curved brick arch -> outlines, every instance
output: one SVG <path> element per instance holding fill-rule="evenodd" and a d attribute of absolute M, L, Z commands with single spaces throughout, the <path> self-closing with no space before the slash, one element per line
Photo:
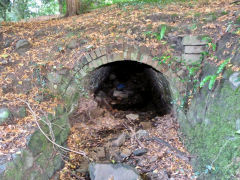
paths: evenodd
<path fill-rule="evenodd" d="M 172 71 L 171 67 L 174 67 L 174 65 L 170 67 L 164 63 L 160 64 L 155 60 L 154 59 L 150 52 L 150 50 L 146 47 L 142 46 L 140 47 L 135 45 L 121 44 L 112 44 L 105 47 L 101 47 L 91 51 L 81 56 L 76 65 L 75 70 L 80 73 L 81 76 L 85 76 L 85 75 L 103 65 L 114 62 L 118 61 L 122 61 L 126 60 L 130 61 L 134 61 L 145 64 L 150 66 L 154 69 L 162 73 L 164 76 L 168 81 L 170 85 L 170 89 L 173 91 L 176 91 L 180 93 L 180 94 L 184 93 L 186 89 L 177 74 Z"/>

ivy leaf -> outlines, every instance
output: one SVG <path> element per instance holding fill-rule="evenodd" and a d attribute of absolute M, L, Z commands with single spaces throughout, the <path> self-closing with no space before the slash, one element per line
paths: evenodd
<path fill-rule="evenodd" d="M 216 44 L 212 43 L 212 50 L 215 51 L 216 51 Z"/>
<path fill-rule="evenodd" d="M 166 28 L 166 25 L 162 25 L 161 31 L 160 34 L 160 38 L 158 39 L 162 40 L 165 34 L 167 26 Z"/>
<path fill-rule="evenodd" d="M 209 84 L 209 90 L 213 90 L 212 89 L 215 83 L 217 76 L 218 75 L 214 75 L 212 76 L 211 76 Z"/>
<path fill-rule="evenodd" d="M 2 58 L 6 58 L 10 55 L 6 54 L 2 54 L 1 56 Z"/>
<path fill-rule="evenodd" d="M 200 88 L 202 88 L 205 84 L 207 82 L 211 79 L 211 75 L 209 75 L 205 77 L 204 78 L 200 83 Z"/>

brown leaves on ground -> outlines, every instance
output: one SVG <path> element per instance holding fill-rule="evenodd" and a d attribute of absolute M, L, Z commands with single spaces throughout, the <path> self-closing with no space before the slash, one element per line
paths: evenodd
<path fill-rule="evenodd" d="M 180 34 L 208 34 L 216 41 L 224 34 L 230 22 L 236 20 L 235 14 L 239 9 L 239 5 L 234 4 L 230 4 L 231 0 L 217 0 L 206 3 L 190 2 L 173 4 L 162 7 L 147 5 L 128 6 L 120 8 L 114 5 L 85 14 L 68 18 L 53 19 L 45 21 L 40 19 L 36 21 L 14 23 L 6 22 L 1 24 L 0 35 L 4 36 L 0 44 L 0 62 L 0 100 L 1 106 L 17 106 L 22 104 L 17 98 L 30 102 L 32 106 L 47 112 L 52 111 L 55 106 L 61 103 L 55 98 L 46 99 L 41 102 L 36 101 L 36 96 L 43 94 L 41 87 L 37 82 L 37 78 L 33 76 L 34 72 L 38 69 L 42 78 L 46 73 L 55 68 L 57 70 L 63 67 L 68 68 L 74 67 L 78 54 L 85 48 L 91 45 L 94 48 L 111 43 L 120 43 L 124 41 L 141 45 L 145 45 L 154 50 L 158 47 L 164 47 L 164 53 L 171 54 L 172 50 L 167 45 L 160 42 L 154 38 L 150 38 L 146 36 L 145 32 L 149 31 L 153 32 L 158 32 L 159 25 L 163 24 L 167 24 L 178 29 L 171 32 L 173 35 Z M 4 144 L 8 142 L 9 145 L 1 147 L 1 154 L 5 154 L 17 151 L 17 147 L 23 147 L 26 136 L 31 133 L 31 129 L 25 128 L 29 123 L 34 127 L 32 118 L 28 112 L 29 116 L 25 118 L 16 120 L 14 124 L 1 126 L 1 143 Z M 33 45 L 23 56 L 16 53 L 15 48 L 16 42 L 21 39 L 26 39 Z M 19 86 L 23 86 L 26 79 L 32 82 L 32 88 L 25 94 L 17 92 Z M 70 50 L 66 46 L 72 39 L 77 39 L 78 43 L 77 48 Z M 217 14 L 217 19 L 211 22 L 206 22 L 205 19 L 213 12 Z M 233 70 L 239 70 L 239 67 L 232 66 Z M 188 28 L 195 24 L 197 28 Z M 8 89 L 2 90 L 7 85 Z M 111 124 L 111 121 L 106 121 L 107 122 Z M 18 139 L 14 138 L 18 135 Z"/>
<path fill-rule="evenodd" d="M 88 99 L 87 100 L 81 99 L 84 107 L 83 108 L 80 102 L 78 109 L 71 118 L 72 126 L 70 135 L 68 139 L 68 147 L 74 150 L 80 150 L 85 151 L 90 159 L 95 162 L 123 162 L 136 167 L 141 174 L 146 174 L 151 177 L 164 173 L 169 177 L 180 180 L 192 178 L 193 171 L 188 159 L 190 157 L 184 147 L 184 146 L 179 137 L 178 130 L 178 125 L 175 118 L 171 114 L 160 117 L 156 117 L 152 118 L 152 112 L 144 112 L 112 111 L 100 108 L 92 103 L 86 105 L 85 101 L 94 102 Z M 75 179 L 86 178 L 86 173 L 85 173 L 88 163 L 83 157 L 73 153 L 69 153 L 69 159 L 61 173 L 61 179 Z M 148 152 L 141 156 L 130 155 L 127 159 L 119 159 L 118 152 L 123 152 L 127 150 L 131 152 L 140 148 L 147 148 Z M 148 138 L 137 140 L 135 134 L 139 129 L 142 129 L 142 122 L 147 122 L 151 125 L 145 130 L 149 133 Z M 121 134 L 126 134 L 127 137 L 122 146 L 118 147 L 112 145 L 114 141 Z M 139 113 L 139 119 L 131 121 L 126 118 L 126 115 L 131 113 Z M 161 144 L 150 140 L 152 137 L 157 137 L 164 141 L 168 145 Z M 180 156 L 170 148 L 168 146 L 170 146 L 176 149 L 183 154 L 185 154 L 185 159 Z M 83 121 L 82 115 L 88 115 Z"/>

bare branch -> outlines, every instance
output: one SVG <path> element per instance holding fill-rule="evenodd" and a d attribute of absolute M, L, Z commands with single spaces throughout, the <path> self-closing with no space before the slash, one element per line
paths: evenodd
<path fill-rule="evenodd" d="M 46 137 L 46 139 L 59 148 L 64 150 L 78 154 L 83 156 L 88 159 L 89 159 L 84 151 L 76 151 L 62 146 L 58 144 L 49 138 L 47 134 L 43 131 L 38 122 L 37 117 L 37 116 L 31 107 L 29 103 L 21 99 L 17 98 L 19 100 L 27 105 L 30 111 L 30 112 L 34 118 L 34 120 L 42 134 Z"/>

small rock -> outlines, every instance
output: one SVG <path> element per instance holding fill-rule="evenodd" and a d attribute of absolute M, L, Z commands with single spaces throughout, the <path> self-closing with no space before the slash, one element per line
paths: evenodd
<path fill-rule="evenodd" d="M 129 120 L 134 121 L 139 119 L 139 115 L 137 114 L 130 114 L 126 115 L 126 118 Z"/>
<path fill-rule="evenodd" d="M 16 44 L 16 51 L 20 54 L 22 54 L 29 50 L 29 49 L 31 46 L 30 42 L 28 40 L 24 39 L 23 40 L 19 40 Z"/>
<path fill-rule="evenodd" d="M 0 108 L 0 125 L 5 122 L 10 118 L 10 114 L 11 114 L 8 108 Z"/>
<path fill-rule="evenodd" d="M 149 159 L 149 163 L 153 163 L 153 162 L 157 161 L 158 157 L 159 156 L 153 156 Z"/>
<path fill-rule="evenodd" d="M 229 78 L 229 80 L 234 87 L 234 88 L 238 88 L 240 85 L 240 73 L 238 72 L 236 72 L 232 74 Z"/>
<path fill-rule="evenodd" d="M 104 147 L 98 147 L 96 148 L 97 154 L 97 156 L 99 160 L 104 159 L 106 156 Z"/>
<path fill-rule="evenodd" d="M 119 163 L 117 164 L 100 164 L 92 163 L 89 165 L 89 169 L 90 179 L 93 180 L 141 180 L 141 178 L 139 174 L 137 173 L 135 169 L 130 166 Z"/>
<path fill-rule="evenodd" d="M 113 96 L 119 98 L 127 99 L 128 97 L 128 93 L 127 92 L 119 91 L 115 90 L 113 93 Z"/>
<path fill-rule="evenodd" d="M 200 36 L 187 35 L 189 36 L 184 36 L 182 40 L 182 44 L 185 45 L 194 45 L 192 46 L 199 45 L 206 45 L 208 42 L 206 40 L 202 40 L 202 37 Z"/>
<path fill-rule="evenodd" d="M 112 145 L 115 146 L 119 147 L 123 145 L 125 142 L 126 138 L 126 134 L 124 133 L 122 133 L 116 140 L 112 142 Z"/>
<path fill-rule="evenodd" d="M 152 127 L 152 123 L 148 121 L 146 122 L 141 122 L 140 125 L 141 125 L 143 129 L 150 129 Z"/>
<path fill-rule="evenodd" d="M 88 170 L 89 163 L 86 161 L 82 161 L 84 162 L 80 162 L 80 167 L 77 169 L 76 170 L 77 172 L 82 173 L 86 173 Z"/>
<path fill-rule="evenodd" d="M 132 153 L 130 149 L 124 148 L 121 152 L 121 154 L 120 155 L 124 158 L 129 157 Z"/>
<path fill-rule="evenodd" d="M 140 131 L 139 129 L 136 133 L 136 137 L 139 139 L 145 138 L 149 137 L 149 133 L 145 130 L 140 129 Z"/>
<path fill-rule="evenodd" d="M 138 149 L 134 151 L 133 150 L 133 154 L 136 156 L 141 156 L 146 153 L 147 153 L 148 150 L 145 148 L 140 148 L 142 149 Z"/>
<path fill-rule="evenodd" d="M 89 45 L 85 48 L 88 50 L 90 50 L 94 48 L 94 46 L 93 45 Z"/>
<path fill-rule="evenodd" d="M 77 40 L 74 39 L 72 40 L 67 44 L 67 48 L 69 49 L 73 49 L 77 48 L 78 45 Z"/>

